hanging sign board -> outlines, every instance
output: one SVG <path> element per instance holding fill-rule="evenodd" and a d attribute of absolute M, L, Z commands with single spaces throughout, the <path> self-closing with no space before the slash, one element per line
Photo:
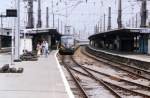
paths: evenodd
<path fill-rule="evenodd" d="M 144 29 L 140 29 L 140 33 L 150 33 L 150 29 L 146 28 Z"/>
<path fill-rule="evenodd" d="M 17 10 L 15 9 L 7 9 L 6 12 L 6 17 L 17 17 Z"/>
<path fill-rule="evenodd" d="M 138 32 L 139 32 L 139 29 L 131 29 L 130 32 L 135 32 L 133 33 Z"/>
<path fill-rule="evenodd" d="M 130 32 L 143 33 L 150 33 L 150 29 L 148 28 L 140 28 L 138 29 L 131 29 Z"/>

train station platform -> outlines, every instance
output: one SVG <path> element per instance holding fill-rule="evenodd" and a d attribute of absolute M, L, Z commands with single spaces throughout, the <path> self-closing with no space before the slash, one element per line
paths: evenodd
<path fill-rule="evenodd" d="M 11 66 L 22 67 L 24 68 L 24 72 L 20 74 L 18 73 L 0 73 L 0 98 L 74 98 L 74 97 L 71 91 L 68 83 L 65 77 L 56 57 L 56 55 L 57 51 L 52 51 L 48 57 L 48 58 L 43 57 L 39 57 L 39 60 L 37 61 L 25 61 L 17 63 L 14 65 Z"/>
<path fill-rule="evenodd" d="M 93 50 L 93 52 L 95 52 L 100 55 L 103 56 L 104 56 L 112 60 L 113 61 L 117 61 L 128 64 L 128 65 L 135 66 L 140 68 L 144 68 L 145 69 L 150 70 L 150 56 L 146 54 L 140 54 L 131 52 L 133 53 L 131 53 L 127 52 L 129 53 L 125 52 L 121 52 L 109 50 L 100 49 L 89 46 L 88 47 L 87 49 Z"/>
<path fill-rule="evenodd" d="M 125 52 L 127 53 L 123 52 L 111 51 L 108 50 L 96 49 L 92 47 L 90 47 L 91 49 L 102 52 L 113 55 L 116 56 L 114 55 L 126 58 L 133 59 L 146 62 L 150 62 L 150 55 L 145 54 L 131 53 L 127 52 L 129 53 Z"/>

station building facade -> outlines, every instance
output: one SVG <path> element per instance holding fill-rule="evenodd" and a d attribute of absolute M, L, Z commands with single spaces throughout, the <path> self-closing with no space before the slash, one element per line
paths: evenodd
<path fill-rule="evenodd" d="M 40 43 L 38 42 L 42 43 L 42 41 L 47 41 L 49 45 L 49 48 L 54 49 L 56 48 L 57 41 L 60 41 L 61 34 L 56 30 L 58 29 L 48 28 L 38 28 L 36 29 L 29 29 L 21 30 L 20 33 L 20 54 L 24 53 L 23 52 L 23 50 L 33 51 L 36 50 L 36 47 L 37 43 Z M 0 49 L 3 48 L 9 48 L 11 52 L 12 40 L 12 29 L 10 28 L 0 28 Z"/>
<path fill-rule="evenodd" d="M 22 55 L 22 51 L 25 50 L 31 51 L 35 51 L 38 43 L 42 43 L 43 41 L 47 41 L 50 49 L 56 49 L 57 41 L 60 41 L 61 34 L 56 30 L 58 29 L 46 28 L 39 28 L 37 29 L 27 29 L 23 31 L 25 32 L 21 34 L 21 42 L 20 46 L 21 50 L 20 48 L 20 52 Z"/>
<path fill-rule="evenodd" d="M 12 29 L 8 28 L 0 28 L 0 48 L 11 47 L 11 41 Z"/>

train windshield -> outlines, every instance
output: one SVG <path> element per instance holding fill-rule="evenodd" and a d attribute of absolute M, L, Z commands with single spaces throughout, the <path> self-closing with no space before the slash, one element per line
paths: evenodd
<path fill-rule="evenodd" d="M 61 42 L 64 43 L 69 44 L 73 44 L 74 42 L 74 38 L 71 36 L 62 36 L 61 38 Z"/>

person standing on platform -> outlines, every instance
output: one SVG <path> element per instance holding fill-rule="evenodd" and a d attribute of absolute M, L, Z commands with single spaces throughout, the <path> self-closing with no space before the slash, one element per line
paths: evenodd
<path fill-rule="evenodd" d="M 56 41 L 56 48 L 58 51 L 59 47 L 59 41 Z"/>
<path fill-rule="evenodd" d="M 37 49 L 37 56 L 40 56 L 41 54 L 41 46 L 39 42 L 37 45 L 36 51 Z"/>
<path fill-rule="evenodd" d="M 48 57 L 48 51 L 49 53 L 48 45 L 47 41 L 45 41 L 45 57 Z"/>
<path fill-rule="evenodd" d="M 45 41 L 43 41 L 41 47 L 42 45 L 42 55 L 45 55 Z"/>

